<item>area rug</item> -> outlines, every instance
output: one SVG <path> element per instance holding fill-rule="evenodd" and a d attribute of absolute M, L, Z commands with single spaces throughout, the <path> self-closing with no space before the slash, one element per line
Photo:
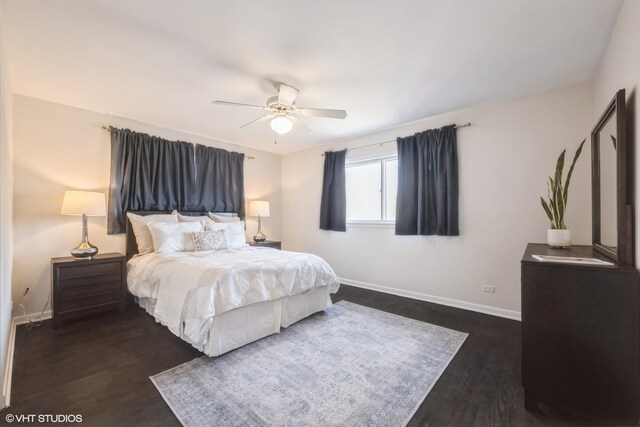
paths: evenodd
<path fill-rule="evenodd" d="M 406 425 L 466 339 L 467 334 L 342 301 L 324 311 L 301 321 L 276 334 L 215 358 L 204 356 L 152 377 L 153 382 L 180 422 L 185 426 L 401 426 Z"/>

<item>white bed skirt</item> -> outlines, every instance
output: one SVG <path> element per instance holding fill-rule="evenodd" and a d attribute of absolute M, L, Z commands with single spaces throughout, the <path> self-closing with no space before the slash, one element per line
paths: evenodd
<path fill-rule="evenodd" d="M 202 346 L 195 345 L 193 346 L 209 356 L 217 356 L 280 331 L 280 327 L 285 328 L 296 322 L 325 309 L 332 305 L 330 296 L 329 287 L 314 288 L 307 292 L 271 301 L 254 304 L 226 312 L 213 318 L 210 326 L 206 343 Z M 141 298 L 135 297 L 136 302 L 152 316 L 154 312 L 156 300 L 151 298 Z M 185 325 L 185 329 L 191 326 Z M 196 328 L 200 325 L 192 325 Z"/>

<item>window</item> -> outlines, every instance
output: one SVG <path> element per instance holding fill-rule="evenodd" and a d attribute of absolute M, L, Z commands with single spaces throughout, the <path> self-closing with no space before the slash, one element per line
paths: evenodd
<path fill-rule="evenodd" d="M 393 224 L 395 220 L 398 162 L 396 157 L 354 162 L 346 164 L 346 188 L 347 210 L 347 222 L 351 224 Z"/>

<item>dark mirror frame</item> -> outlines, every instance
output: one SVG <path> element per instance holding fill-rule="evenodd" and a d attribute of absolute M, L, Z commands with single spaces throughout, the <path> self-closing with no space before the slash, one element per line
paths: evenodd
<path fill-rule="evenodd" d="M 607 257 L 625 265 L 633 265 L 633 238 L 632 234 L 633 226 L 633 207 L 630 203 L 631 199 L 629 192 L 628 179 L 628 151 L 626 129 L 625 98 L 625 89 L 618 91 L 598 121 L 591 133 L 592 151 L 592 240 L 594 249 Z M 615 113 L 616 119 L 616 151 L 617 185 L 617 246 L 615 250 L 601 244 L 600 177 L 599 133 Z"/>

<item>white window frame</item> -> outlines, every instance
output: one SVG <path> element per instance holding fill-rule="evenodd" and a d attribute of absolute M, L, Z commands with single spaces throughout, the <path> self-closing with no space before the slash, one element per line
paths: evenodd
<path fill-rule="evenodd" d="M 380 217 L 384 219 L 384 215 L 387 201 L 385 196 L 386 192 L 386 167 L 385 162 L 394 160 L 398 160 L 397 154 L 383 156 L 360 159 L 346 162 L 345 167 L 346 168 L 357 166 L 363 166 L 371 164 L 381 164 L 381 182 L 380 184 L 381 200 L 380 209 L 381 207 Z M 351 220 L 347 219 L 346 224 L 347 227 L 361 227 L 384 228 L 395 228 L 395 220 Z"/>

